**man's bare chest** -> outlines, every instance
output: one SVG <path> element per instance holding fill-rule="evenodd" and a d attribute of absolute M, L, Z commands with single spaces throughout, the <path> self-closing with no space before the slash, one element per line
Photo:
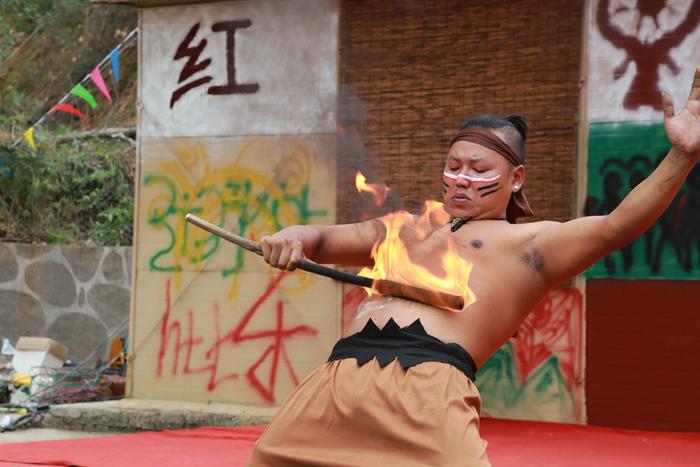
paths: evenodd
<path fill-rule="evenodd" d="M 496 229 L 485 226 L 477 226 L 465 225 L 453 233 L 447 225 L 426 232 L 408 227 L 403 229 L 400 234 L 401 242 L 413 263 L 434 270 L 439 271 L 450 264 L 454 260 L 468 262 L 474 269 L 495 270 L 510 263 L 514 266 L 518 264 L 519 260 L 518 252 L 508 240 L 503 238 L 503 234 Z"/>

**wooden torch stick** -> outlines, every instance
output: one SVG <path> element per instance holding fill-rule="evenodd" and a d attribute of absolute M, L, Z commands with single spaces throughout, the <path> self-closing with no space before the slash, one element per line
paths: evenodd
<path fill-rule="evenodd" d="M 464 298 L 457 295 L 429 290 L 393 281 L 382 279 L 374 279 L 341 271 L 303 259 L 299 266 L 300 269 L 336 280 L 374 289 L 382 295 L 389 295 L 459 312 L 464 306 Z M 262 256 L 263 252 L 259 243 L 244 237 L 237 235 L 204 220 L 192 214 L 186 214 L 186 221 L 206 231 L 256 254 Z"/>

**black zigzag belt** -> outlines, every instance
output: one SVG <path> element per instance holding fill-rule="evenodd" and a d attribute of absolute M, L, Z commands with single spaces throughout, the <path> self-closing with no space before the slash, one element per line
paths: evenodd
<path fill-rule="evenodd" d="M 379 329 L 371 318 L 360 332 L 339 340 L 334 347 L 328 360 L 328 362 L 348 358 L 355 358 L 360 366 L 376 357 L 382 368 L 396 358 L 404 369 L 429 361 L 440 362 L 452 365 L 468 377 L 471 381 L 475 381 L 476 366 L 474 360 L 464 348 L 454 343 L 446 343 L 428 334 L 423 327 L 419 319 L 404 328 L 400 328 L 394 320 L 390 319 L 386 324 L 383 329 Z"/>

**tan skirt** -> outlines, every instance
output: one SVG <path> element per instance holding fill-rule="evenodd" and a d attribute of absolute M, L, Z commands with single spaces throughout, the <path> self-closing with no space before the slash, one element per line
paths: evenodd
<path fill-rule="evenodd" d="M 360 367 L 352 357 L 327 363 L 304 379 L 281 408 L 257 443 L 249 462 L 249 466 L 379 466 L 383 467 L 406 466 L 489 466 L 485 442 L 479 435 L 480 396 L 476 387 L 464 374 L 449 364 L 428 361 L 404 370 L 396 359 L 382 368 L 375 358 Z"/>

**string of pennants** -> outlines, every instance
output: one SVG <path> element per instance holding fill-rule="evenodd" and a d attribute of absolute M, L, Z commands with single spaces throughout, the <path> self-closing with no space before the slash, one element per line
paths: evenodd
<path fill-rule="evenodd" d="M 108 102 L 112 103 L 112 97 L 103 76 L 102 67 L 109 63 L 114 83 L 118 88 L 120 79 L 120 52 L 124 50 L 129 43 L 135 39 L 138 31 L 137 27 L 132 31 L 97 64 L 92 70 L 52 107 L 30 128 L 24 132 L 22 137 L 16 141 L 15 146 L 23 139 L 29 144 L 32 149 L 37 150 L 34 138 L 34 130 L 51 114 L 57 112 L 65 112 L 82 120 L 87 117 L 78 107 L 68 102 L 71 97 L 76 97 L 82 100 L 92 109 L 98 108 L 98 104 L 96 98 L 87 86 L 91 82 Z"/>

